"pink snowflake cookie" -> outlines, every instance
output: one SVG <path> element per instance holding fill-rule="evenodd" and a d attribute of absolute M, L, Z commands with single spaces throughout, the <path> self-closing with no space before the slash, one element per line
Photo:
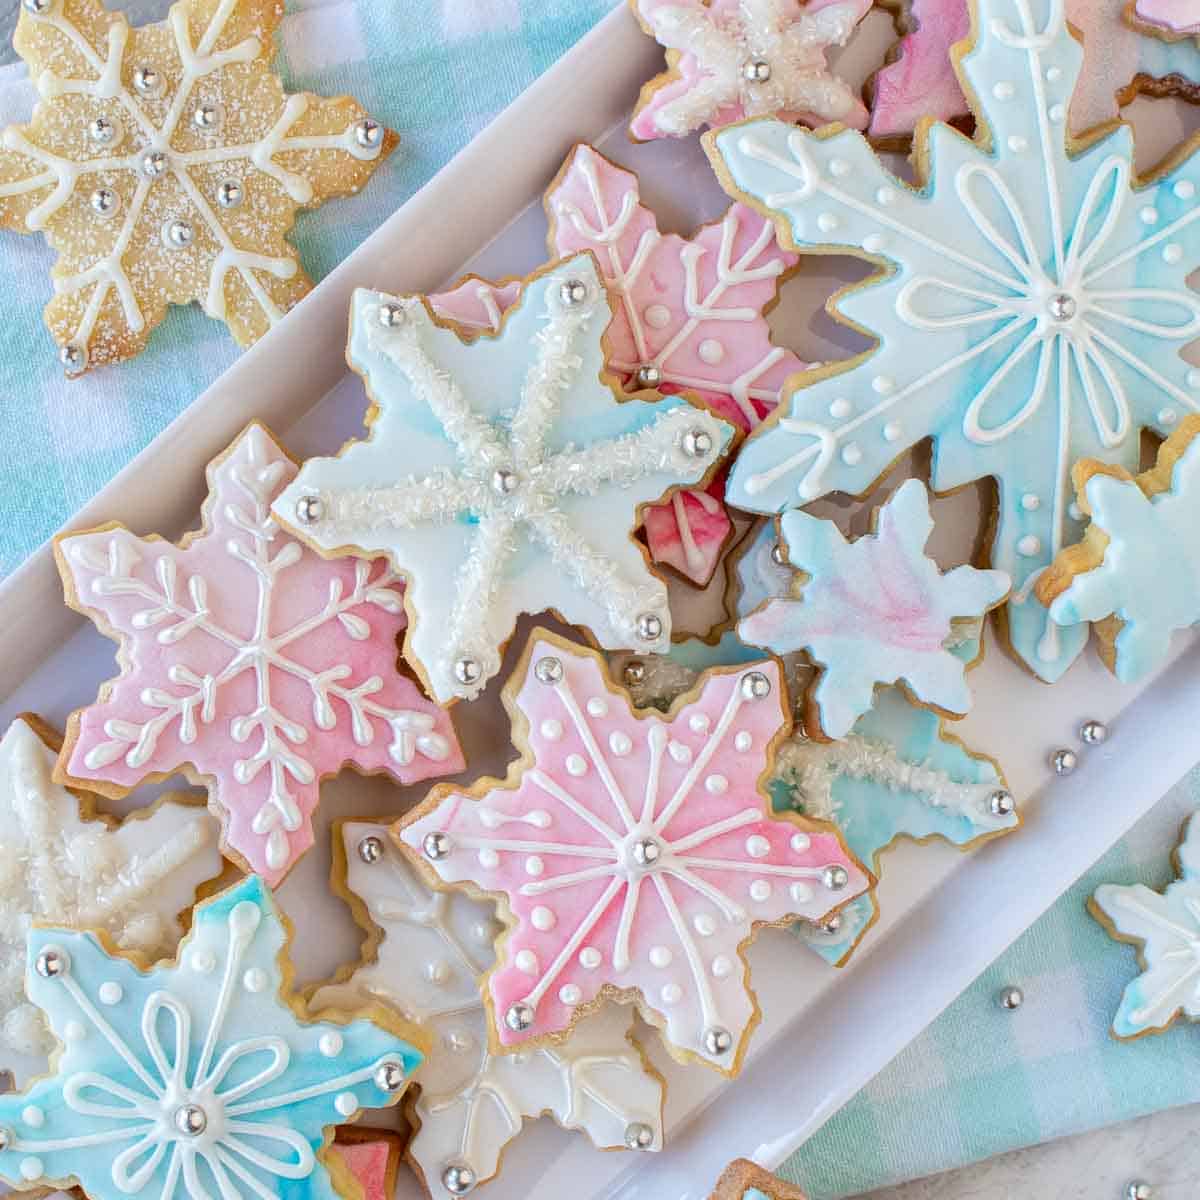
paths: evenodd
<path fill-rule="evenodd" d="M 438 887 L 464 886 L 498 896 L 513 926 L 498 944 L 498 962 L 486 982 L 492 1037 L 498 1049 L 566 1035 L 576 1021 L 608 996 L 635 1001 L 642 1015 L 661 1030 L 672 1053 L 735 1075 L 758 1013 L 740 951 L 761 925 L 821 919 L 872 885 L 873 878 L 848 852 L 835 828 L 789 815 L 773 819 L 758 785 L 788 724 L 778 665 L 771 662 L 712 672 L 668 715 L 634 711 L 626 694 L 611 683 L 600 655 L 538 629 L 505 691 L 519 739 L 529 750 L 505 783 L 485 779 L 467 793 L 444 786 L 396 826 L 397 837 Z"/>
<path fill-rule="evenodd" d="M 872 0 L 629 0 L 643 28 L 667 49 L 668 70 L 644 86 L 629 131 L 637 141 L 684 136 L 703 127 L 718 127 L 749 117 L 772 116 L 819 125 L 834 121 L 860 129 L 868 123 L 866 110 L 853 90 L 829 70 L 827 52 L 846 44 L 872 5 Z"/>
<path fill-rule="evenodd" d="M 296 474 L 296 465 L 263 427 L 253 423 L 208 469 L 209 490 L 202 531 L 186 536 L 177 546 L 156 537 L 140 538 L 117 524 L 58 538 L 55 551 L 69 603 L 120 644 L 121 675 L 104 686 L 98 702 L 73 714 L 58 767 L 63 780 L 118 797 L 148 778 L 163 778 L 182 768 L 208 787 L 211 807 L 224 822 L 224 848 L 239 862 L 274 886 L 310 845 L 320 780 L 350 763 L 367 772 L 385 771 L 404 784 L 457 772 L 465 765 L 448 715 L 397 672 L 397 636 L 404 626 L 403 586 L 382 560 L 323 559 L 280 529 L 270 513 L 271 502 Z"/>
<path fill-rule="evenodd" d="M 390 1130 L 379 1130 L 356 1126 L 342 1126 L 338 1131 L 329 1153 L 332 1158 L 339 1159 L 361 1188 L 363 1200 L 394 1200 L 402 1143 L 400 1137 Z"/>

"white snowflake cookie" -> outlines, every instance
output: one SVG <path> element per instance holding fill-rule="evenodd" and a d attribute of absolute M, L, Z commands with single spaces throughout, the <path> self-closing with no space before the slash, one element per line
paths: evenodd
<path fill-rule="evenodd" d="M 661 653 L 670 645 L 671 621 L 665 584 L 648 570 L 646 551 L 631 538 L 643 506 L 710 477 L 735 434 L 732 427 L 683 397 L 644 393 L 627 400 L 604 372 L 603 334 L 612 314 L 594 258 L 583 253 L 528 279 L 497 335 L 464 340 L 458 329 L 439 320 L 423 299 L 357 291 L 353 300 L 348 361 L 365 378 L 372 401 L 369 439 L 351 443 L 338 457 L 310 459 L 273 506 L 274 515 L 323 552 L 383 553 L 407 580 L 406 655 L 437 699 L 474 698 L 499 670 L 503 648 L 520 614 L 550 610 L 587 630 L 603 647 Z"/>

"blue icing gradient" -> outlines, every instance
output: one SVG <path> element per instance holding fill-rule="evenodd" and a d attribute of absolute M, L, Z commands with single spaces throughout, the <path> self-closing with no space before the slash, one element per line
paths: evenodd
<path fill-rule="evenodd" d="M 407 1078 L 422 1060 L 416 1049 L 369 1021 L 300 1023 L 279 996 L 285 932 L 270 892 L 255 876 L 195 909 L 193 927 L 180 948 L 179 965 L 160 965 L 147 972 L 107 952 L 93 934 L 38 928 L 29 934 L 27 991 L 62 1044 L 52 1075 L 39 1079 L 25 1093 L 0 1096 L 0 1123 L 7 1135 L 7 1148 L 0 1152 L 0 1178 L 14 1185 L 77 1179 L 92 1200 L 113 1200 L 135 1194 L 170 1200 L 222 1194 L 223 1183 L 248 1200 L 265 1193 L 287 1200 L 337 1200 L 327 1169 L 314 1157 L 324 1144 L 326 1128 L 344 1121 L 357 1108 L 380 1107 L 396 1098 L 378 1086 L 373 1076 L 381 1061 L 397 1063 Z M 206 1116 L 206 1130 L 190 1136 L 175 1127 L 175 1114 L 183 1104 L 198 1107 Z M 46 978 L 36 969 L 40 955 L 50 950 L 68 964 L 58 975 Z"/>

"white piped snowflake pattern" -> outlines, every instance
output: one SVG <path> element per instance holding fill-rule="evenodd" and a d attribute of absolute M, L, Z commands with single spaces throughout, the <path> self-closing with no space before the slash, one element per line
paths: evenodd
<path fill-rule="evenodd" d="M 1086 643 L 1087 626 L 1060 629 L 1032 593 L 1043 570 L 1080 529 L 1071 501 L 1070 464 L 1084 456 L 1135 468 L 1141 426 L 1167 433 L 1200 402 L 1200 374 L 1179 353 L 1200 331 L 1200 300 L 1185 283 L 1200 258 L 1200 165 L 1187 155 L 1149 183 L 1134 180 L 1131 131 L 1122 126 L 1072 155 L 1064 125 L 1083 53 L 1067 27 L 1062 0 L 978 0 L 975 45 L 960 63 L 987 142 L 971 143 L 944 124 L 929 128 L 921 157 L 929 162 L 929 186 L 918 192 L 886 172 L 864 138 L 848 130 L 819 137 L 777 121 L 755 122 L 709 134 L 711 153 L 735 192 L 772 209 L 789 244 L 848 247 L 884 267 L 887 273 L 837 301 L 838 313 L 880 337 L 880 347 L 794 391 L 741 452 L 728 486 L 732 502 L 756 511 L 781 511 L 837 489 L 861 495 L 904 450 L 927 436 L 935 440 L 933 483 L 942 492 L 991 474 L 999 481 L 999 509 L 990 558 L 1015 581 L 1004 624 L 1015 651 L 1034 672 L 1050 682 L 1062 675 Z"/>

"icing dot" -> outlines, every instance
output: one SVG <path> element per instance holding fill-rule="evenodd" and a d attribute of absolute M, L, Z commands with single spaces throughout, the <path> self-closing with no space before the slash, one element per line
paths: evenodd
<path fill-rule="evenodd" d="M 726 353 L 725 348 L 721 342 L 715 339 L 705 339 L 698 345 L 698 354 L 702 361 L 710 365 L 716 365 L 724 360 Z"/>
<path fill-rule="evenodd" d="M 746 839 L 745 846 L 746 853 L 753 858 L 761 858 L 766 857 L 769 853 L 771 848 L 770 843 L 767 838 L 761 835 L 755 834 Z"/>
<path fill-rule="evenodd" d="M 716 923 L 710 914 L 699 914 L 693 920 L 693 926 L 698 934 L 705 937 L 712 936 L 716 930 Z"/>
<path fill-rule="evenodd" d="M 1014 134 L 1008 138 L 1008 147 L 1011 152 L 1019 154 L 1025 152 L 1028 148 L 1029 144 L 1027 139 L 1023 136 Z"/>
<path fill-rule="evenodd" d="M 582 991 L 577 985 L 571 984 L 567 984 L 562 987 L 559 992 L 559 999 L 564 1005 L 573 1006 L 577 1005 L 582 999 Z"/>
<path fill-rule="evenodd" d="M 593 697 L 588 700 L 586 705 L 588 713 L 595 717 L 602 717 L 608 714 L 608 705 L 606 700 L 601 697 Z"/>
<path fill-rule="evenodd" d="M 572 754 L 567 757 L 565 765 L 568 772 L 571 776 L 579 777 L 585 774 L 587 770 L 587 762 L 580 754 Z"/>
<path fill-rule="evenodd" d="M 78 1042 L 83 1040 L 86 1036 L 86 1028 L 78 1021 L 72 1020 L 67 1022 L 64 1028 L 64 1038 L 70 1042 Z"/>
<path fill-rule="evenodd" d="M 499 865 L 499 855 L 495 850 L 485 847 L 478 852 L 478 860 L 481 866 L 488 870 L 493 869 Z"/>
<path fill-rule="evenodd" d="M 1060 123 L 1065 119 L 1066 113 L 1065 106 L 1059 103 L 1051 106 L 1048 111 L 1048 115 L 1051 121 L 1056 123 Z"/>
<path fill-rule="evenodd" d="M 540 733 L 547 741 L 556 742 L 560 740 L 563 734 L 563 727 L 560 721 L 553 719 L 547 719 L 542 721 L 540 728 Z"/>
<path fill-rule="evenodd" d="M 1159 214 L 1157 209 L 1151 206 L 1145 206 L 1139 212 L 1139 218 L 1143 224 L 1150 226 L 1156 224 L 1159 219 Z"/>
<path fill-rule="evenodd" d="M 1021 506 L 1026 511 L 1035 511 L 1039 509 L 1041 504 L 1040 497 L 1033 493 L 1026 493 L 1021 500 Z"/>
<path fill-rule="evenodd" d="M 846 465 L 853 466 L 860 463 L 863 456 L 861 448 L 855 443 L 851 442 L 844 447 L 841 453 L 841 458 Z"/>
<path fill-rule="evenodd" d="M 1193 388 L 1200 388 L 1200 369 L 1193 369 L 1188 372 L 1186 379 L 1189 386 Z"/>
<path fill-rule="evenodd" d="M 35 1156 L 30 1156 L 23 1159 L 20 1164 L 20 1172 L 24 1179 L 31 1181 L 42 1178 L 44 1174 L 44 1165 L 42 1160 Z"/>
<path fill-rule="evenodd" d="M 196 950 L 189 957 L 189 967 L 198 974 L 209 974 L 215 969 L 216 961 L 214 954 L 207 950 Z"/>
<path fill-rule="evenodd" d="M 344 1043 L 341 1034 L 331 1031 L 323 1034 L 318 1041 L 318 1049 L 325 1058 L 334 1058 L 341 1052 Z"/>
<path fill-rule="evenodd" d="M 1068 508 L 1068 514 L 1071 519 L 1077 521 L 1081 520 L 1083 516 L 1082 510 L 1076 502 L 1072 502 Z"/>
<path fill-rule="evenodd" d="M 883 395 L 887 395 L 893 392 L 895 387 L 895 382 L 892 377 L 884 375 L 879 375 L 874 378 L 872 382 L 872 388 L 878 394 Z"/>
<path fill-rule="evenodd" d="M 689 719 L 689 728 L 694 732 L 704 734 L 709 728 L 711 723 L 709 717 L 703 713 L 694 713 Z"/>
<path fill-rule="evenodd" d="M 734 746 L 737 751 L 745 753 L 751 749 L 753 742 L 752 735 L 747 731 L 744 730 L 737 733 L 734 740 Z"/>
<path fill-rule="evenodd" d="M 671 983 L 663 987 L 660 994 L 663 1004 L 670 1006 L 678 1003 L 682 998 L 682 990 L 677 984 Z"/>
<path fill-rule="evenodd" d="M 1174 425 L 1178 420 L 1178 415 L 1175 410 L 1168 408 L 1163 408 L 1157 415 L 1157 419 L 1160 425 L 1167 426 Z"/>
<path fill-rule="evenodd" d="M 22 1110 L 21 1119 L 26 1126 L 36 1129 L 43 1127 L 45 1120 L 45 1113 L 43 1109 L 35 1105 L 29 1105 Z"/>
<path fill-rule="evenodd" d="M 1182 261 L 1183 255 L 1183 247 L 1178 243 L 1169 243 L 1163 248 L 1162 255 L 1164 261 L 1169 265 L 1174 265 Z"/>
<path fill-rule="evenodd" d="M 527 874 L 533 877 L 541 876 L 544 873 L 545 867 L 543 859 L 540 856 L 532 855 L 525 860 L 524 868 Z"/>
<path fill-rule="evenodd" d="M 602 959 L 601 953 L 593 947 L 585 947 L 580 951 L 579 958 L 579 962 L 585 969 L 594 970 L 600 966 Z"/>
<path fill-rule="evenodd" d="M 1005 101 L 1013 98 L 1016 90 L 1014 84 L 1009 81 L 999 81 L 994 86 L 992 90 L 993 96 L 998 100 Z"/>
<path fill-rule="evenodd" d="M 516 954 L 514 961 L 517 969 L 528 975 L 533 976 L 538 973 L 539 966 L 537 956 L 532 950 L 523 949 Z"/>
<path fill-rule="evenodd" d="M 1180 199 L 1190 199 L 1194 197 L 1196 192 L 1196 188 L 1193 182 L 1186 180 L 1181 180 L 1174 185 L 1173 191 L 1175 196 Z"/>
<path fill-rule="evenodd" d="M 883 207 L 888 207 L 894 204 L 897 198 L 897 193 L 894 188 L 882 187 L 877 190 L 875 197 L 877 203 Z"/>
<path fill-rule="evenodd" d="M 820 231 L 827 233 L 833 232 L 839 227 L 840 223 L 839 219 L 834 213 L 828 212 L 823 212 L 817 216 L 817 225 Z"/>
<path fill-rule="evenodd" d="M 659 304 L 652 304 L 645 309 L 644 316 L 646 323 L 653 328 L 660 329 L 667 327 L 671 320 L 671 312 L 666 306 Z"/>
<path fill-rule="evenodd" d="M 122 985 L 114 981 L 105 981 L 98 990 L 98 997 L 103 1004 L 110 1006 L 118 1004 L 124 996 Z"/>
<path fill-rule="evenodd" d="M 851 169 L 851 165 L 847 160 L 839 158 L 835 158 L 829 161 L 828 167 L 830 174 L 835 177 L 842 177 L 849 173 Z"/>
<path fill-rule="evenodd" d="M 1017 542 L 1016 548 L 1018 553 L 1027 557 L 1033 557 L 1040 553 L 1041 547 L 1041 543 L 1040 539 L 1033 535 L 1026 535 Z"/>
<path fill-rule="evenodd" d="M 718 774 L 712 774 L 707 777 L 705 781 L 705 788 L 710 794 L 717 795 L 724 794 L 727 790 L 729 785 L 728 780 L 724 775 Z"/>
<path fill-rule="evenodd" d="M 260 968 L 252 967 L 243 974 L 243 985 L 246 991 L 253 994 L 259 993 L 265 990 L 269 982 L 265 971 Z"/>
<path fill-rule="evenodd" d="M 883 251 L 886 247 L 888 243 L 884 235 L 877 233 L 872 233 L 864 237 L 862 244 L 864 250 L 873 254 L 877 254 Z"/>
<path fill-rule="evenodd" d="M 672 740 L 668 744 L 668 752 L 673 760 L 677 763 L 684 765 L 690 762 L 692 758 L 692 752 L 689 747 L 677 741 Z"/>
<path fill-rule="evenodd" d="M 1058 82 L 1062 77 L 1062 69 L 1057 66 L 1051 66 L 1046 69 L 1045 76 L 1049 82 Z"/>
<path fill-rule="evenodd" d="M 334 1104 L 336 1111 L 344 1117 L 349 1117 L 358 1111 L 358 1102 L 355 1093 L 351 1092 L 343 1092 L 336 1097 Z"/>
<path fill-rule="evenodd" d="M 443 985 L 451 979 L 452 971 L 451 964 L 444 959 L 438 959 L 429 963 L 426 968 L 426 974 L 430 981 L 438 985 Z"/>
<path fill-rule="evenodd" d="M 793 901 L 799 904 L 804 904 L 812 900 L 813 894 L 813 890 L 811 886 L 802 882 L 794 882 L 790 888 L 790 893 Z"/>
<path fill-rule="evenodd" d="M 669 948 L 661 945 L 656 945 L 650 949 L 648 958 L 652 965 L 658 968 L 665 968 L 670 965 L 673 959 L 673 955 Z"/>
<path fill-rule="evenodd" d="M 756 880 L 751 883 L 749 891 L 752 899 L 757 902 L 762 903 L 769 899 L 772 893 L 772 888 L 769 882 L 765 880 Z"/>
<path fill-rule="evenodd" d="M 612 752 L 618 757 L 622 757 L 628 754 L 632 748 L 632 742 L 628 735 L 620 731 L 615 731 L 610 734 L 609 741 L 609 745 Z"/>
<path fill-rule="evenodd" d="M 731 974 L 733 970 L 733 964 L 730 958 L 723 955 L 714 958 L 711 965 L 712 974 L 717 978 L 724 978 Z"/>
<path fill-rule="evenodd" d="M 556 925 L 557 919 L 552 910 L 544 906 L 537 906 L 531 912 L 531 922 L 536 930 L 543 932 L 551 930 Z"/>
<path fill-rule="evenodd" d="M 895 442 L 900 438 L 902 431 L 902 426 L 897 422 L 893 421 L 885 424 L 882 431 L 882 435 L 887 442 Z"/>
<path fill-rule="evenodd" d="M 853 410 L 853 406 L 850 400 L 845 398 L 837 398 L 830 404 L 829 409 L 830 416 L 836 419 L 843 419 L 849 416 Z"/>
<path fill-rule="evenodd" d="M 793 851 L 797 853 L 803 853 L 808 851 L 811 847 L 811 839 L 806 833 L 798 832 L 793 834 L 790 840 L 790 846 Z"/>

